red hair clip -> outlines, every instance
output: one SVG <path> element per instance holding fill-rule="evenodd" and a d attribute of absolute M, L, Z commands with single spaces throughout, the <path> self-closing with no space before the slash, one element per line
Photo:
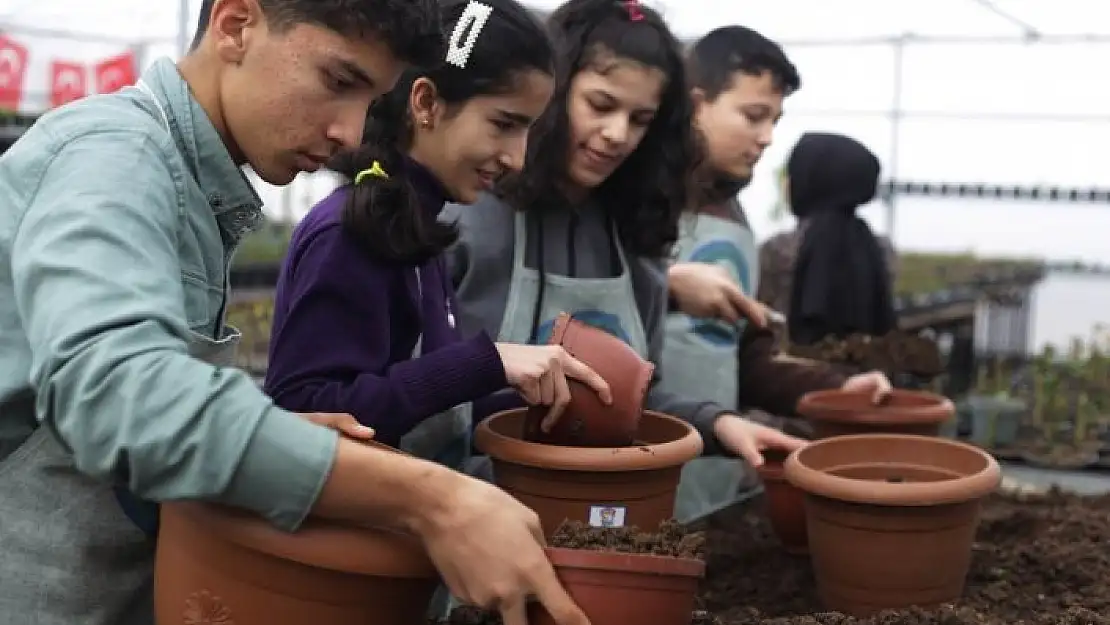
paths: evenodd
<path fill-rule="evenodd" d="M 638 0 L 624 0 L 623 4 L 628 13 L 630 21 L 636 22 L 644 20 L 644 16 L 640 9 L 640 5 Z"/>

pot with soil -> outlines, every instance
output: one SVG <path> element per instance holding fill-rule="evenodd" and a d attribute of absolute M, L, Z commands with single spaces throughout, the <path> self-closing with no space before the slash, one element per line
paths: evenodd
<path fill-rule="evenodd" d="M 593 625 L 690 625 L 694 618 L 698 586 L 705 573 L 703 532 L 688 533 L 682 525 L 668 519 L 654 532 L 644 532 L 634 527 L 592 527 L 582 522 L 566 522 L 551 537 L 547 553 L 562 584 Z M 498 615 L 470 607 L 455 609 L 447 622 L 451 625 L 498 625 L 502 622 Z M 529 605 L 528 625 L 555 625 L 555 621 L 538 602 Z"/>
<path fill-rule="evenodd" d="M 309 518 L 296 533 L 282 532 L 257 515 L 212 504 L 186 502 L 162 504 L 155 573 L 155 614 L 159 625 L 229 624 L 301 625 L 307 623 L 326 623 L 330 625 L 408 625 L 425 622 L 429 603 L 438 585 L 440 576 L 416 538 L 382 529 L 350 526 Z"/>
<path fill-rule="evenodd" d="M 703 448 L 701 437 L 692 426 L 674 417 L 651 411 L 644 411 L 633 446 L 605 448 L 548 445 L 522 440 L 526 409 L 515 409 L 494 414 L 482 421 L 475 430 L 475 447 L 491 458 L 495 483 L 539 514 L 546 535 L 550 535 L 566 520 L 581 521 L 596 526 L 626 526 L 655 527 L 673 515 L 677 488 L 683 464 L 699 456 Z"/>
<path fill-rule="evenodd" d="M 786 479 L 806 493 L 805 502 L 810 551 L 820 599 L 827 609 L 862 616 L 886 609 L 940 605 L 960 598 L 970 564 L 972 544 L 977 527 L 981 501 L 999 485 L 1002 472 L 992 456 L 973 446 L 941 438 L 893 434 L 844 435 L 815 442 L 793 453 L 786 461 Z"/>
<path fill-rule="evenodd" d="M 775 534 L 787 552 L 796 555 L 808 554 L 808 542 L 804 502 L 804 493 L 786 479 L 784 466 L 786 455 L 781 452 L 769 450 L 764 452 L 765 463 L 757 470 L 763 482 L 765 513 Z"/>
<path fill-rule="evenodd" d="M 955 411 L 953 403 L 946 397 L 929 392 L 894 389 L 886 400 L 880 404 L 874 403 L 871 393 L 836 390 L 811 391 L 802 397 L 798 405 L 798 412 L 813 424 L 815 438 L 820 439 L 851 434 L 884 433 L 936 436 L 942 423 L 953 418 Z"/>
<path fill-rule="evenodd" d="M 594 391 L 577 380 L 567 379 L 572 397 L 561 417 L 547 433 L 539 427 L 548 408 L 540 406 L 530 408 L 525 423 L 525 440 L 547 444 L 586 447 L 618 447 L 632 444 L 642 415 L 644 399 L 654 371 L 654 365 L 640 357 L 628 344 L 608 332 L 574 319 L 565 312 L 557 315 L 548 344 L 562 346 L 569 354 L 593 369 L 609 384 L 613 400 L 611 405 L 605 406 Z"/>

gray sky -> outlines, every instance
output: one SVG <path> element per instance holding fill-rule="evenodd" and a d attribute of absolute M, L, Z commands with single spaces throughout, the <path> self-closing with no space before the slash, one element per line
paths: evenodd
<path fill-rule="evenodd" d="M 1110 34 L 1110 3 L 1099 0 L 1000 0 L 994 3 L 1017 20 L 998 15 L 975 0 L 669 0 L 644 3 L 661 9 L 680 36 L 693 37 L 717 26 L 733 23 L 749 25 L 784 43 L 803 75 L 803 89 L 790 100 L 776 140 L 742 198 L 761 239 L 790 224 L 768 217 L 775 202 L 774 172 L 797 137 L 806 130 L 838 131 L 854 136 L 871 147 L 884 162 L 884 175 L 940 181 L 1110 186 L 1110 83 L 1105 77 L 1110 61 L 1110 43 L 1055 45 L 996 44 L 988 45 L 921 44 L 909 46 L 904 54 L 902 108 L 907 111 L 897 134 L 884 114 L 894 103 L 894 52 L 889 45 L 811 46 L 811 41 L 886 37 L 911 32 L 926 36 L 1020 36 L 1024 22 L 1046 34 Z M 895 239 L 901 248 L 976 251 L 1110 262 L 1110 206 L 1022 205 L 953 200 L 901 199 Z M 125 39 L 159 40 L 147 57 L 175 53 L 178 4 L 175 0 L 0 0 L 0 26 L 12 28 L 10 35 L 32 47 L 29 71 L 44 75 L 51 57 L 100 59 L 122 49 L 122 43 L 96 43 L 31 36 L 19 26 L 81 31 Z M 286 200 L 297 215 L 329 189 L 329 179 L 300 180 L 284 201 L 278 189 L 262 189 L 272 211 L 280 213 Z M 864 211 L 878 230 L 886 229 L 885 213 L 877 207 Z M 551 8 L 559 2 L 531 0 L 532 7 Z M 191 3 L 189 36 L 199 2 Z M 891 147 L 897 135 L 897 160 Z"/>

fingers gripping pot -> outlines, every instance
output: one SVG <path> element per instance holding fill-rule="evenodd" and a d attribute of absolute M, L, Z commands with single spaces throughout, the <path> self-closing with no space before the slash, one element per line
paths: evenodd
<path fill-rule="evenodd" d="M 562 346 L 567 353 L 592 369 L 609 384 L 613 400 L 611 406 L 603 404 L 596 392 L 583 383 L 568 378 L 571 396 L 570 401 L 561 417 L 547 433 L 540 426 L 547 412 L 547 406 L 535 406 L 529 409 L 525 420 L 523 440 L 547 444 L 583 447 L 621 447 L 633 444 L 643 411 L 644 400 L 654 373 L 654 364 L 645 360 L 625 342 L 605 331 L 574 319 L 563 311 L 556 319 L 548 344 Z"/>

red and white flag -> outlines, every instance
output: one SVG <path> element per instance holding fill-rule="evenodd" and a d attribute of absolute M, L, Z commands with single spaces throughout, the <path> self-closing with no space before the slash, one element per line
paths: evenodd
<path fill-rule="evenodd" d="M 103 60 L 95 65 L 94 69 L 96 93 L 100 94 L 113 93 L 124 87 L 133 85 L 137 79 L 135 65 L 135 58 L 133 52 L 128 52 Z"/>
<path fill-rule="evenodd" d="M 87 86 L 87 67 L 82 63 L 54 60 L 51 64 L 51 80 L 50 103 L 51 107 L 58 107 L 86 96 L 88 91 Z"/>
<path fill-rule="evenodd" d="M 28 49 L 24 46 L 0 33 L 0 110 L 18 111 L 22 100 L 24 83 L 28 58 Z"/>

